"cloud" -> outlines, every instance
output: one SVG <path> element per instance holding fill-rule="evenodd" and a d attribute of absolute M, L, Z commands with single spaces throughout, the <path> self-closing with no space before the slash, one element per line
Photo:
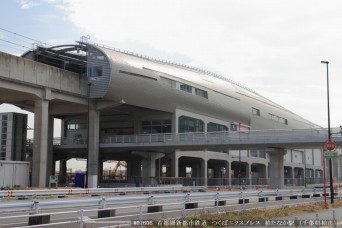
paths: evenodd
<path fill-rule="evenodd" d="M 98 42 L 110 45 L 122 45 L 126 47 L 140 46 L 141 54 L 157 52 L 166 54 L 171 52 L 173 56 L 183 56 L 181 63 L 207 69 L 228 77 L 255 90 L 282 105 L 301 115 L 309 110 L 315 111 L 317 106 L 321 106 L 322 97 L 326 88 L 324 67 L 320 64 L 320 60 L 329 60 L 337 62 L 333 66 L 335 74 L 342 74 L 342 64 L 338 64 L 342 50 L 340 43 L 342 39 L 342 13 L 342 2 L 335 0 L 327 3 L 316 0 L 290 0 L 284 1 L 262 0 L 217 0 L 213 1 L 203 0 L 163 0 L 146 0 L 142 1 L 132 0 L 100 0 L 96 1 L 86 0 L 64 0 L 64 9 L 71 23 L 85 34 L 90 34 L 92 42 Z M 331 84 L 331 92 L 338 89 L 338 82 L 342 83 L 342 79 L 334 78 L 335 84 Z M 296 101 L 299 96 L 309 100 L 310 105 L 300 104 Z M 313 115 L 311 121 L 326 125 L 317 115 Z M 342 95 L 336 94 L 341 100 Z M 311 89 L 318 86 L 316 90 Z"/>
<path fill-rule="evenodd" d="M 32 8 L 32 7 L 40 5 L 41 4 L 35 1 L 33 1 L 21 0 L 20 5 L 21 9 L 26 10 Z"/>

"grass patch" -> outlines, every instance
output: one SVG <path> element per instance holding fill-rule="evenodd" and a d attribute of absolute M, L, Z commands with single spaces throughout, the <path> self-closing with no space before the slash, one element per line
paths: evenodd
<path fill-rule="evenodd" d="M 212 215 L 206 214 L 190 218 L 189 220 L 206 220 L 209 224 L 213 221 L 226 220 L 256 220 L 261 221 L 269 219 L 282 218 L 280 217 L 294 216 L 302 214 L 307 213 L 317 212 L 325 209 L 324 206 L 324 201 L 319 203 L 309 204 L 305 205 L 289 206 L 285 206 L 280 208 L 276 208 L 264 210 L 250 210 L 242 212 L 227 212 L 223 214 L 217 215 Z M 333 208 L 342 207 L 342 201 L 338 201 L 333 204 L 334 205 L 328 204 L 327 205 L 328 208 Z"/>

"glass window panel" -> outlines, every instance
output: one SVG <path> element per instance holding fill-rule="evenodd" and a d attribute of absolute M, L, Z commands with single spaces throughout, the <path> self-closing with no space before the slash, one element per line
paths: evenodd
<path fill-rule="evenodd" d="M 153 120 L 152 123 L 152 125 L 161 125 L 161 120 Z"/>
<path fill-rule="evenodd" d="M 78 129 L 87 129 L 87 124 L 83 123 L 79 123 L 81 124 L 78 124 Z"/>
<path fill-rule="evenodd" d="M 103 76 L 103 67 L 101 66 L 95 66 L 93 67 L 88 67 L 88 77 L 99 77 Z"/>
<path fill-rule="evenodd" d="M 228 131 L 228 127 L 223 125 L 210 122 L 211 123 L 208 123 L 207 127 L 207 131 L 209 132 L 224 131 Z"/>
<path fill-rule="evenodd" d="M 260 150 L 259 153 L 259 157 L 264 158 L 266 158 L 266 152 L 262 150 Z"/>
<path fill-rule="evenodd" d="M 184 116 L 180 116 L 182 117 L 179 117 L 179 131 L 180 133 L 191 132 L 203 132 L 204 130 L 204 122 L 201 120 L 189 117 Z"/>
<path fill-rule="evenodd" d="M 207 98 L 208 98 L 207 91 L 202 90 L 197 88 L 195 88 L 195 94 L 202 97 Z"/>
<path fill-rule="evenodd" d="M 149 126 L 143 126 L 142 129 L 142 134 L 150 134 L 151 132 L 151 127 Z"/>
<path fill-rule="evenodd" d="M 255 115 L 260 116 L 260 110 L 255 108 L 252 108 L 252 112 L 254 116 Z"/>
<path fill-rule="evenodd" d="M 162 129 L 161 131 L 162 127 L 160 126 L 152 126 L 151 129 L 151 133 L 153 134 L 158 133 L 162 133 Z"/>
<path fill-rule="evenodd" d="M 251 156 L 254 157 L 258 157 L 258 151 L 256 150 L 251 150 Z"/>
<path fill-rule="evenodd" d="M 171 125 L 171 120 L 163 120 L 163 124 L 166 125 L 166 124 Z"/>
<path fill-rule="evenodd" d="M 77 129 L 76 128 L 76 124 L 68 124 L 68 129 L 73 130 Z"/>
<path fill-rule="evenodd" d="M 171 133 L 171 129 L 172 129 L 171 125 L 164 125 L 162 130 L 164 134 L 165 133 Z"/>
<path fill-rule="evenodd" d="M 142 121 L 142 125 L 145 126 L 150 126 L 151 125 L 151 121 Z"/>
<path fill-rule="evenodd" d="M 184 84 L 181 84 L 180 87 L 181 90 L 189 93 L 192 93 L 192 87 L 188 85 Z"/>

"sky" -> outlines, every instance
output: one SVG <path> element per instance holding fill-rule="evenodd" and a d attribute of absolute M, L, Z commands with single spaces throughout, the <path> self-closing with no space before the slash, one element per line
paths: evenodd
<path fill-rule="evenodd" d="M 339 87 L 342 83 L 342 1 L 333 0 L 205 0 L 45 0 L 13 0 L 1 2 L 0 27 L 0 51 L 20 55 L 38 41 L 52 45 L 69 44 L 80 40 L 82 36 L 89 36 L 89 42 L 101 44 L 138 53 L 148 56 L 205 69 L 229 78 L 254 90 L 273 101 L 301 116 L 323 127 L 327 127 L 327 76 L 326 65 L 320 61 L 329 61 L 330 104 L 331 126 L 336 127 L 342 125 L 342 94 Z M 18 111 L 18 109 L 7 105 L 0 105 L 0 111 Z"/>

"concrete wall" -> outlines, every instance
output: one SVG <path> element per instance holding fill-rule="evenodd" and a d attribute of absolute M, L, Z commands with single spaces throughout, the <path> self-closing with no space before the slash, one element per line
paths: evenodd
<path fill-rule="evenodd" d="M 85 96 L 87 95 L 87 79 L 75 73 L 61 69 L 36 62 L 26 59 L 8 54 L 0 52 L 0 77 L 17 81 L 27 84 L 30 84 L 35 86 L 46 87 L 57 90 L 68 91 L 68 92 Z"/>

